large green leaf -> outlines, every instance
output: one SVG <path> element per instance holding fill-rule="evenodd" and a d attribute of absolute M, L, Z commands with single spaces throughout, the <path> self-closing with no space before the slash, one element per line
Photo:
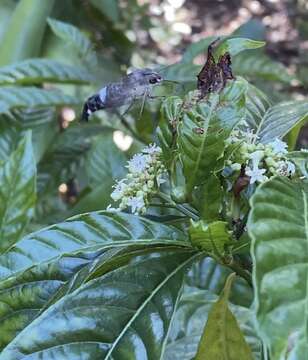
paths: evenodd
<path fill-rule="evenodd" d="M 29 235 L 23 239 L 6 253 L 0 257 L 0 320 L 0 333 L 6 335 L 0 338 L 0 349 L 9 343 L 16 335 L 20 331 L 32 321 L 42 309 L 60 298 L 75 287 L 77 281 L 83 283 L 91 276 L 91 272 L 97 274 L 98 270 L 100 275 L 129 261 L 135 249 L 152 251 L 154 247 L 164 246 L 165 249 L 190 248 L 184 234 L 174 228 L 159 224 L 128 214 L 101 212 L 77 216 L 66 221 Z M 121 257 L 120 261 L 106 267 L 106 264 L 116 256 Z M 74 277 L 72 283 L 68 282 Z"/>
<path fill-rule="evenodd" d="M 265 54 L 261 53 L 250 52 L 248 53 L 242 54 L 234 58 L 233 65 L 234 73 L 251 79 L 263 79 L 269 81 L 276 81 L 288 84 L 292 81 L 295 77 L 289 74 L 287 68 L 281 63 L 273 60 Z"/>
<path fill-rule="evenodd" d="M 276 138 L 280 138 L 284 136 L 294 127 L 298 124 L 307 119 L 308 115 L 308 102 L 304 100 L 292 101 L 283 102 L 273 106 L 268 109 L 258 125 L 257 124 L 256 132 L 259 137 L 261 142 L 266 143 L 273 141 Z"/>
<path fill-rule="evenodd" d="M 90 82 L 93 78 L 86 69 L 71 66 L 47 59 L 29 59 L 0 68 L 0 85 L 15 84 L 20 84 L 24 85 L 29 84 L 39 84 L 45 82 L 54 83 L 52 82 L 61 83 L 85 84 Z"/>
<path fill-rule="evenodd" d="M 0 66 L 5 65 L 31 57 L 38 56 L 46 25 L 46 19 L 53 7 L 55 2 L 54 0 L 50 0 L 42 3 L 41 0 L 20 0 L 16 6 L 5 33 L 1 40 L 0 57 Z"/>
<path fill-rule="evenodd" d="M 245 112 L 243 105 L 245 91 L 247 87 L 247 83 L 239 79 L 228 84 L 218 99 L 218 94 L 214 94 L 214 97 L 207 101 L 197 103 L 194 107 L 183 114 L 183 119 L 178 126 L 178 137 L 177 139 L 184 173 L 186 180 L 188 192 L 191 192 L 195 186 L 203 184 L 206 180 L 214 171 L 219 169 L 222 165 L 218 160 L 221 158 L 224 152 L 225 140 L 229 135 L 234 126 L 244 118 Z M 198 131 L 199 127 L 203 132 Z"/>
<path fill-rule="evenodd" d="M 35 160 L 33 155 L 30 132 L 28 133 L 20 144 L 18 148 L 0 168 L 0 229 L 0 253 L 6 252 L 10 248 L 18 241 L 29 221 L 33 215 L 34 206 L 36 198 L 36 171 Z"/>
<path fill-rule="evenodd" d="M 186 239 L 184 234 L 175 228 L 159 224 L 129 214 L 101 211 L 103 212 L 91 213 L 73 217 L 62 223 L 54 225 L 38 232 L 29 235 L 25 237 L 7 251 L 4 255 L 0 257 L 0 279 L 10 276 L 16 272 L 22 271 L 30 267 L 35 264 L 48 261 L 63 254 L 86 249 L 95 245 L 109 245 L 115 241 L 120 246 L 129 244 L 133 241 L 144 241 L 145 245 L 150 242 L 154 243 L 157 239 L 160 242 L 173 242 L 176 244 L 183 243 Z M 189 242 L 185 244 L 189 247 Z"/>
<path fill-rule="evenodd" d="M 44 358 L 68 359 L 130 359 L 159 359 L 164 351 L 166 341 L 169 333 L 170 323 L 173 317 L 183 284 L 184 275 L 195 256 L 191 251 L 178 249 L 171 251 L 157 250 L 146 256 L 141 256 L 127 265 L 91 280 L 52 305 L 18 335 L 2 352 L 0 359 L 23 359 L 30 356 L 34 359 Z"/>
<path fill-rule="evenodd" d="M 14 109 L 29 107 L 45 107 L 65 105 L 65 104 L 74 105 L 79 104 L 80 99 L 64 94 L 59 91 L 51 90 L 45 90 L 33 87 L 4 87 L 0 89 L 0 113 L 4 113 Z"/>
<path fill-rule="evenodd" d="M 307 308 L 308 295 L 307 291 L 308 261 L 308 184 L 303 182 L 293 182 L 285 178 L 276 177 L 258 187 L 251 201 L 251 211 L 248 223 L 249 234 L 252 239 L 252 254 L 254 261 L 255 311 L 260 334 L 270 349 L 273 360 L 288 359 L 303 360 L 307 358 L 308 348 L 307 325 L 308 321 Z"/>
<path fill-rule="evenodd" d="M 218 296 L 214 293 L 219 289 L 213 288 L 220 274 L 215 272 L 210 271 L 207 278 L 208 286 L 208 290 L 202 290 L 197 288 L 185 286 L 184 293 L 180 300 L 171 329 L 164 360 L 189 360 L 193 359 L 197 351 L 198 344 L 205 324 L 207 320 L 210 310 L 217 300 Z M 253 352 L 255 360 L 261 360 L 261 344 L 254 330 L 252 320 L 251 322 L 252 313 L 249 309 L 241 306 L 237 306 L 230 303 L 230 308 L 236 317 L 248 343 Z M 225 281 L 225 276 L 220 276 L 219 281 Z M 215 357 L 204 357 L 204 359 L 216 359 Z"/>
<path fill-rule="evenodd" d="M 81 58 L 81 59 L 90 69 L 96 66 L 97 62 L 96 53 L 94 52 L 92 44 L 86 35 L 83 33 L 76 27 L 68 23 L 53 19 L 49 18 L 47 21 L 52 30 L 56 35 L 74 48 L 74 49 Z"/>
<path fill-rule="evenodd" d="M 205 359 L 230 360 L 235 359 L 252 360 L 251 350 L 247 344 L 234 315 L 233 315 L 228 306 L 228 300 L 233 279 L 236 274 L 231 274 L 228 278 L 224 289 L 217 302 L 214 304 L 209 313 L 207 322 L 199 344 L 197 353 L 195 359 L 200 360 Z"/>

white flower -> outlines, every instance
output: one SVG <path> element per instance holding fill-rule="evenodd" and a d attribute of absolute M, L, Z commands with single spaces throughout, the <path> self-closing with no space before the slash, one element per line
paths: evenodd
<path fill-rule="evenodd" d="M 245 172 L 246 175 L 250 177 L 250 184 L 252 184 L 256 182 L 262 182 L 268 179 L 267 178 L 265 175 L 263 175 L 266 171 L 266 169 L 260 169 L 256 167 L 255 167 L 252 169 L 248 167 Z"/>
<path fill-rule="evenodd" d="M 258 166 L 261 160 L 264 156 L 264 151 L 260 150 L 256 150 L 258 151 L 255 151 L 249 155 L 249 157 L 252 161 L 253 168 L 258 168 Z"/>
<path fill-rule="evenodd" d="M 124 179 L 120 181 L 119 181 L 114 187 L 115 190 L 111 193 L 111 198 L 115 201 L 117 201 L 121 199 L 125 190 L 126 190 L 128 186 L 129 185 L 125 184 L 125 179 Z"/>
<path fill-rule="evenodd" d="M 292 162 L 288 161 L 279 161 L 277 171 L 278 174 L 284 176 L 289 176 L 294 174 L 296 169 L 294 164 Z"/>
<path fill-rule="evenodd" d="M 289 175 L 293 175 L 294 174 L 296 169 L 294 164 L 292 162 L 288 161 L 286 162 L 287 164 L 287 172 Z"/>
<path fill-rule="evenodd" d="M 142 210 L 143 209 L 145 205 L 144 200 L 142 197 L 132 197 L 128 199 L 127 205 L 131 207 L 132 213 L 135 214 Z"/>
<path fill-rule="evenodd" d="M 274 154 L 285 153 L 287 153 L 287 145 L 286 143 L 282 141 L 277 138 L 272 142 L 268 144 L 271 145 L 271 146 L 273 150 Z"/>
<path fill-rule="evenodd" d="M 154 144 L 150 144 L 150 145 L 142 150 L 143 153 L 150 154 L 150 155 L 155 154 L 161 153 L 161 148 Z"/>
<path fill-rule="evenodd" d="M 121 210 L 118 208 L 113 208 L 111 204 L 109 204 L 106 209 L 107 210 L 113 212 L 117 212 Z"/>
<path fill-rule="evenodd" d="M 307 153 L 308 151 L 308 149 L 304 148 L 301 148 L 300 151 L 303 152 Z"/>
<path fill-rule="evenodd" d="M 130 161 L 128 161 L 128 168 L 131 173 L 137 174 L 141 173 L 145 171 L 149 161 L 150 160 L 148 155 L 137 154 L 136 153 Z"/>

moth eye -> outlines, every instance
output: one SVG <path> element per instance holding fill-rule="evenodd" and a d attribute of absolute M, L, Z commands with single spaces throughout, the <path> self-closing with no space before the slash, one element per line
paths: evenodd
<path fill-rule="evenodd" d="M 150 78 L 149 81 L 149 83 L 153 84 L 157 83 L 158 80 L 155 78 Z"/>

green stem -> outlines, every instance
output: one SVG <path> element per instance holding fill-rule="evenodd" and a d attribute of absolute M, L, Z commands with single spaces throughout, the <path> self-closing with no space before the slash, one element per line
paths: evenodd
<path fill-rule="evenodd" d="M 252 287 L 252 284 L 251 275 L 245 270 L 237 263 L 233 260 L 232 259 L 231 263 L 227 264 L 226 265 L 231 269 L 234 271 L 240 276 L 246 280 L 250 287 Z"/>
<path fill-rule="evenodd" d="M 195 221 L 197 221 L 199 220 L 199 216 L 190 210 L 185 207 L 184 205 L 175 203 L 169 196 L 161 192 L 160 191 L 157 195 L 163 200 L 167 202 L 168 206 L 172 207 L 176 209 L 187 216 Z"/>

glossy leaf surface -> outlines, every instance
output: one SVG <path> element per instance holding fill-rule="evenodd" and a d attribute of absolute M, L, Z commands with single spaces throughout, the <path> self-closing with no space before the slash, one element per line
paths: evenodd
<path fill-rule="evenodd" d="M 303 182 L 293 182 L 285 178 L 277 177 L 265 183 L 258 188 L 251 201 L 252 210 L 248 222 L 248 228 L 252 241 L 252 254 L 255 264 L 253 277 L 255 288 L 255 312 L 260 333 L 264 340 L 271 350 L 271 359 L 276 360 L 283 358 L 305 360 L 307 352 L 307 315 L 305 311 L 308 297 L 307 292 L 308 264 L 308 184 Z"/>
<path fill-rule="evenodd" d="M 6 348 L 0 356 L 0 360 L 9 359 L 17 360 L 30 356 L 34 359 L 45 357 L 51 359 L 100 359 L 159 359 L 163 351 L 168 334 L 170 324 L 181 290 L 185 273 L 194 256 L 188 250 L 181 250 L 169 252 L 161 250 L 147 256 L 143 256 L 127 265 L 100 277 L 93 279 L 70 294 L 65 296 L 43 313 L 31 324 L 22 331 Z"/>
<path fill-rule="evenodd" d="M 132 215 L 102 212 L 83 215 L 79 216 L 29 235 L 24 238 L 6 253 L 0 256 L 1 269 L 0 274 L 0 333 L 6 335 L 0 338 L 0 349 L 8 344 L 16 335 L 20 331 L 32 321 L 44 307 L 48 307 L 48 302 L 53 303 L 53 297 L 60 299 L 66 292 L 70 292 L 78 278 L 82 277 L 82 284 L 90 275 L 92 270 L 94 275 L 99 271 L 100 275 L 110 270 L 127 263 L 136 250 L 146 252 L 146 246 L 157 247 L 165 246 L 166 249 L 186 248 L 190 249 L 190 245 L 186 242 L 185 235 L 174 228 L 158 224 Z M 113 265 L 105 265 L 118 255 L 119 261 L 114 260 Z M 73 277 L 75 278 L 72 284 L 68 283 Z"/>

